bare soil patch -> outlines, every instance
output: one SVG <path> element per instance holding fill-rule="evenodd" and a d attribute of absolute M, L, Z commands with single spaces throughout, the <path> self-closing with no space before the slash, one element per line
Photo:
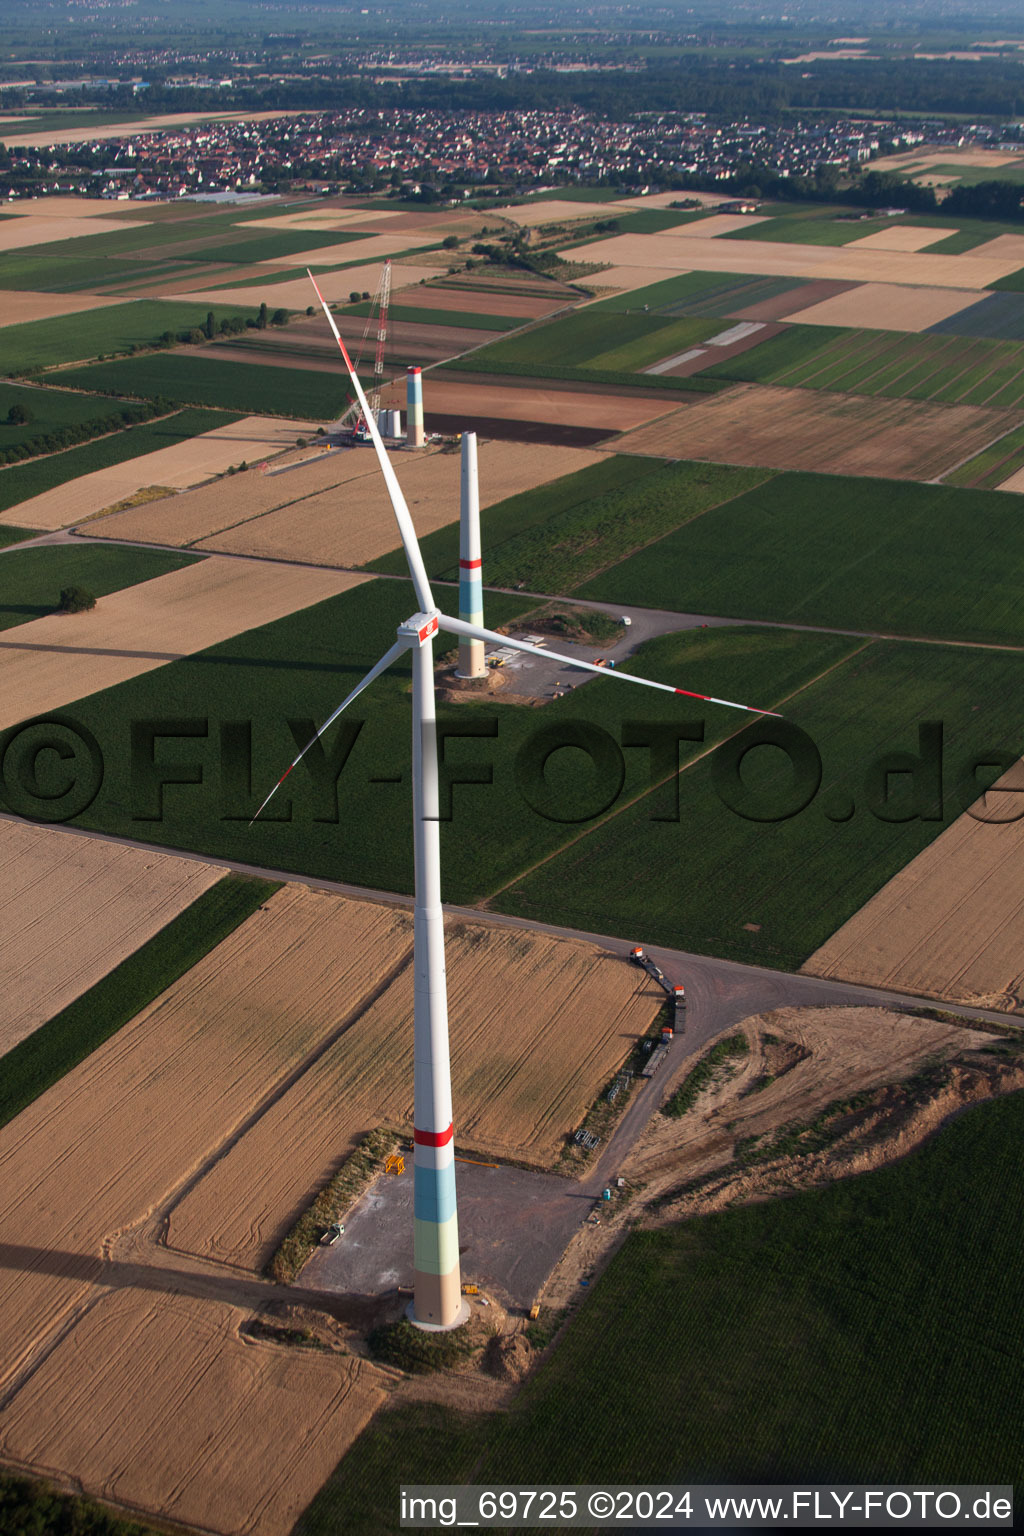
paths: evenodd
<path fill-rule="evenodd" d="M 424 386 L 424 411 L 450 416 L 517 420 L 622 431 L 665 413 L 672 406 L 663 397 L 640 396 L 576 389 L 521 385 L 518 380 L 504 383 L 482 379 L 439 377 L 429 377 Z M 404 406 L 404 386 L 393 386 L 381 396 L 389 406 Z"/>
<path fill-rule="evenodd" d="M 1020 413 L 906 400 L 895 400 L 748 384 L 691 406 L 685 406 L 649 425 L 627 433 L 614 444 L 621 451 L 786 469 L 818 469 L 825 465 L 831 473 L 931 480 L 1020 422 Z"/>
<path fill-rule="evenodd" d="M 92 472 L 1 512 L 0 523 L 54 530 L 90 518 L 147 486 L 165 486 L 170 496 L 175 490 L 197 485 L 243 462 L 253 464 L 293 449 L 298 436 L 312 437 L 317 429 L 311 424 L 254 416 L 107 468 Z"/>
<path fill-rule="evenodd" d="M 220 868 L 159 853 L 69 835 L 55 828 L 4 819 L 0 823 L 0 861 L 4 874 L 0 907 L 0 994 L 4 998 L 0 1027 L 0 1053 L 6 1052 L 98 981 L 224 875 Z"/>
<path fill-rule="evenodd" d="M 93 611 L 77 614 L 55 614 L 17 627 L 17 638 L 0 642 L 0 681 L 3 685 L 0 729 L 36 715 L 40 715 L 247 630 L 351 588 L 364 579 L 350 574 L 277 566 L 264 562 L 212 558 L 103 597 Z"/>
<path fill-rule="evenodd" d="M 977 303 L 980 297 L 976 291 L 903 286 L 883 283 L 866 283 L 798 309 L 791 309 L 786 318 L 794 323 L 915 332 L 920 332 Z M 788 296 L 792 307 L 794 297 L 805 298 L 805 293 Z"/>
<path fill-rule="evenodd" d="M 981 799 L 903 869 L 806 961 L 802 969 L 812 974 L 835 977 L 1007 1011 L 1024 1008 L 1024 894 L 1019 877 L 1024 853 L 1024 822 L 982 820 L 1018 814 L 1024 786 L 1024 765 L 1018 763 Z"/>
<path fill-rule="evenodd" d="M 361 565 L 394 548 L 398 541 L 393 514 L 371 447 L 355 447 L 276 473 L 261 475 L 252 470 L 164 502 L 107 517 L 85 530 L 102 536 L 145 541 L 345 567 Z M 488 505 L 599 461 L 592 451 L 485 441 L 479 444 L 481 505 Z M 456 520 L 459 514 L 459 455 L 397 450 L 391 455 L 419 535 Z"/>
<path fill-rule="evenodd" d="M 808 282 L 799 288 L 790 290 L 771 298 L 732 311 L 730 318 L 739 320 L 770 321 L 790 318 L 795 306 L 808 307 L 850 291 L 853 285 L 839 281 L 822 280 Z"/>
<path fill-rule="evenodd" d="M 71 1477 L 90 1493 L 123 1506 L 227 1536 L 287 1536 L 296 1519 L 384 1400 L 389 1377 L 364 1359 L 243 1338 L 238 1330 L 246 1314 L 221 1303 L 173 1293 L 116 1289 L 100 1297 L 0 1416 L 0 1442 L 4 1458 L 60 1480 Z"/>
<path fill-rule="evenodd" d="M 446 288 L 439 285 L 428 285 L 414 300 L 425 308 L 469 314 L 495 314 L 523 320 L 539 318 L 565 306 L 567 300 L 562 297 L 549 298 L 519 294 L 502 294 L 480 290 Z"/>
<path fill-rule="evenodd" d="M 171 1211 L 167 1242 L 174 1248 L 255 1271 L 261 1270 L 315 1189 L 329 1178 L 363 1135 L 378 1124 L 412 1127 L 412 1032 L 411 919 L 396 912 L 396 935 L 390 947 L 394 980 L 364 1007 L 338 985 L 328 943 L 313 945 L 309 925 L 318 924 L 322 934 L 346 931 L 355 904 L 327 894 L 287 892 L 273 899 L 265 915 L 260 991 L 271 993 L 288 1012 L 307 1006 L 336 1021 L 332 1045 Z M 457 1146 L 542 1166 L 552 1165 L 564 1141 L 658 1011 L 662 995 L 630 967 L 583 943 L 481 924 L 451 923 L 447 932 L 450 1029 Z M 216 969 L 225 997 L 247 995 L 248 980 L 223 957 Z M 167 996 L 187 1008 L 193 985 L 187 976 Z M 316 977 L 307 981 L 310 952 L 324 956 Z M 294 940 L 284 945 L 275 930 L 280 925 Z"/>
<path fill-rule="evenodd" d="M 627 1194 L 601 1214 L 600 1225 L 585 1225 L 570 1244 L 544 1291 L 544 1304 L 557 1308 L 578 1301 L 580 1277 L 598 1272 L 634 1225 L 657 1226 L 754 1200 L 776 1197 L 870 1170 L 905 1155 L 966 1104 L 1024 1086 L 1024 1059 L 989 1056 L 982 1048 L 999 1038 L 943 1022 L 876 1008 L 791 1008 L 753 1016 L 740 1026 L 751 1048 L 748 1055 L 717 1074 L 683 1118 L 653 1116 L 622 1168 Z M 813 1126 L 811 1134 L 791 1139 L 786 1132 Z"/>

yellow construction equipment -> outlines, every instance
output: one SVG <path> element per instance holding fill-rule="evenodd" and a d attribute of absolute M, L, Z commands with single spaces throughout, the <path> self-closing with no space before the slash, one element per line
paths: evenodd
<path fill-rule="evenodd" d="M 387 1159 L 384 1165 L 384 1169 L 385 1173 L 392 1174 L 397 1176 L 403 1174 L 405 1167 L 405 1163 L 404 1156 L 400 1153 L 392 1153 Z"/>
<path fill-rule="evenodd" d="M 529 1314 L 530 1320 L 537 1320 L 540 1312 L 540 1307 L 539 1303 L 533 1305 L 530 1310 Z"/>
<path fill-rule="evenodd" d="M 479 1294 L 479 1287 L 475 1284 L 464 1284 L 462 1287 L 462 1294 L 475 1296 Z"/>

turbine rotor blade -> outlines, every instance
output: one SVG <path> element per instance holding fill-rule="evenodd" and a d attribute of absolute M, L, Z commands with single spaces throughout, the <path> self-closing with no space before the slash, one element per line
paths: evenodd
<path fill-rule="evenodd" d="M 434 609 L 434 602 L 410 513 L 393 467 L 391 463 L 347 349 L 328 306 L 311 271 L 306 270 L 341 352 L 378 459 L 395 515 L 419 606 L 425 613 Z"/>
<path fill-rule="evenodd" d="M 400 640 L 390 648 L 370 670 L 322 725 L 281 776 L 259 807 L 249 823 L 250 828 L 261 814 L 281 785 L 314 744 L 354 700 L 402 654 L 408 649 L 408 643 Z"/>
<path fill-rule="evenodd" d="M 763 709 L 661 683 L 631 674 L 581 661 L 480 627 L 439 613 L 438 622 L 441 629 L 468 638 L 482 640 L 557 661 L 605 677 L 616 679 L 691 698 L 764 716 L 778 717 L 778 712 Z"/>

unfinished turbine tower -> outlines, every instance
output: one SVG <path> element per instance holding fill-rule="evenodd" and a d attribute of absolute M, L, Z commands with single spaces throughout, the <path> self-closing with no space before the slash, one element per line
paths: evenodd
<path fill-rule="evenodd" d="M 397 659 L 411 652 L 413 671 L 414 932 L 414 1294 L 410 1319 L 425 1330 L 457 1327 L 469 1313 L 461 1292 L 443 922 L 440 873 L 440 835 L 433 656 L 433 639 L 440 629 L 464 639 L 502 644 L 549 660 L 551 652 L 445 615 L 435 605 L 409 511 L 346 347 L 311 273 L 310 278 L 335 337 L 366 420 L 395 514 L 420 611 L 398 626 L 397 639 L 332 714 L 280 778 L 257 812 L 254 821 L 305 753 L 352 702 Z M 595 665 L 556 655 L 553 659 L 603 677 L 761 714 L 771 713 L 621 672 L 607 673 Z"/>
<path fill-rule="evenodd" d="M 465 623 L 479 627 L 483 624 L 482 570 L 477 443 L 476 432 L 464 432 L 461 441 L 460 558 L 459 618 Z M 465 639 L 460 644 L 456 675 L 469 680 L 486 676 L 485 645 L 480 639 Z"/>

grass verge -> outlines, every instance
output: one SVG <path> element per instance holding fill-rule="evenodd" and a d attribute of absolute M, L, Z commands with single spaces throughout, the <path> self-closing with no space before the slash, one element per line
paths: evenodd
<path fill-rule="evenodd" d="M 355 1150 L 289 1231 L 268 1263 L 266 1272 L 271 1279 L 284 1284 L 293 1282 L 317 1245 L 323 1232 L 342 1215 L 381 1170 L 384 1160 L 398 1147 L 399 1132 L 381 1126 L 364 1136 Z"/>
<path fill-rule="evenodd" d="M 427 1334 L 404 1319 L 396 1322 L 382 1325 L 371 1332 L 368 1343 L 374 1355 L 383 1362 L 413 1374 L 425 1374 L 454 1367 L 466 1360 L 480 1345 L 467 1324 L 445 1333 Z"/>
<path fill-rule="evenodd" d="M 62 1536 L 153 1536 L 151 1528 L 123 1519 L 87 1498 L 57 1491 L 44 1483 L 0 1472 L 0 1530 L 14 1536 L 44 1536 L 48 1533 L 58 1533 Z"/>
<path fill-rule="evenodd" d="M 76 1000 L 6 1054 L 0 1084 L 0 1126 L 7 1123 L 102 1044 L 201 959 L 279 889 L 279 883 L 231 873 L 201 894 L 194 903 Z"/>

